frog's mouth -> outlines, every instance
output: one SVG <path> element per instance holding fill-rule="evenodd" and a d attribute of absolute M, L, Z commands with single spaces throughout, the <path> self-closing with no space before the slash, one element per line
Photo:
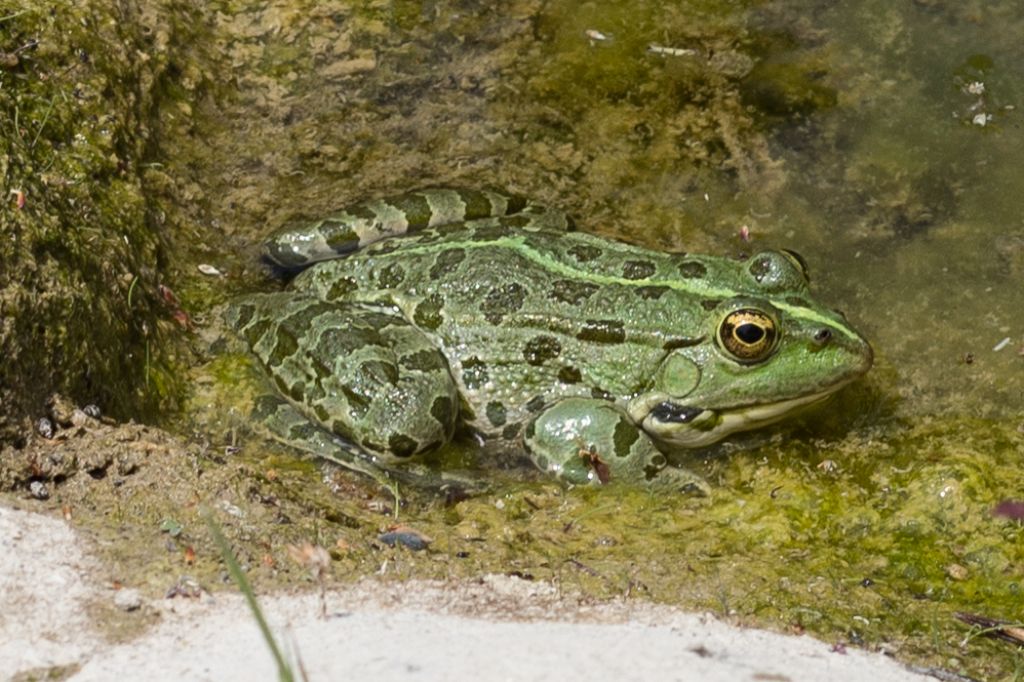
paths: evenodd
<path fill-rule="evenodd" d="M 657 404 L 644 416 L 641 425 L 644 430 L 657 440 L 676 448 L 698 448 L 710 445 L 733 433 L 759 428 L 777 422 L 795 411 L 825 400 L 853 379 L 827 387 L 819 392 L 766 404 L 754 404 L 718 409 L 703 408 L 684 405 L 667 400 Z"/>

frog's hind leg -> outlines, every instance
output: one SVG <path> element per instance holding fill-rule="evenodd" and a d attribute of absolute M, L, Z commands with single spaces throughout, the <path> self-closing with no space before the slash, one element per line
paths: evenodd
<path fill-rule="evenodd" d="M 239 300 L 228 310 L 228 321 L 240 332 L 283 396 L 310 422 L 342 439 L 367 455 L 363 460 L 389 465 L 444 445 L 451 440 L 459 414 L 459 396 L 445 357 L 429 338 L 393 309 L 382 305 L 325 301 L 309 296 L 289 292 L 249 296 Z"/>
<path fill-rule="evenodd" d="M 338 464 L 348 469 L 368 475 L 386 487 L 389 475 L 373 455 L 357 447 L 311 421 L 294 406 L 282 397 L 265 393 L 255 398 L 250 416 L 253 422 L 266 430 L 271 438 L 303 452 Z"/>
<path fill-rule="evenodd" d="M 294 271 L 319 261 L 337 258 L 382 239 L 442 226 L 495 219 L 510 220 L 509 224 L 533 229 L 564 230 L 572 229 L 571 221 L 563 213 L 531 204 L 521 197 L 490 191 L 445 189 L 428 189 L 354 204 L 318 221 L 306 225 L 288 228 L 270 238 L 263 246 L 263 259 L 285 271 Z"/>
<path fill-rule="evenodd" d="M 266 430 L 269 437 L 303 453 L 365 475 L 373 479 L 383 488 L 397 495 L 394 487 L 398 484 L 419 490 L 455 497 L 483 492 L 486 488 L 481 483 L 451 476 L 445 473 L 432 470 L 425 466 L 388 467 L 378 457 L 351 443 L 312 422 L 294 406 L 285 399 L 275 395 L 266 394 L 256 397 L 250 416 L 252 420 Z"/>

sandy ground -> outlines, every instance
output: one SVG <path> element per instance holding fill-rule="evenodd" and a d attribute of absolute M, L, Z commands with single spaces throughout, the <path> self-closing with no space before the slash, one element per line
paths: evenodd
<path fill-rule="evenodd" d="M 472 583 L 380 583 L 369 581 L 325 595 L 326 617 L 321 617 L 321 600 L 318 594 L 280 595 L 261 599 L 269 623 L 293 660 L 300 660 L 309 680 L 555 680 L 574 679 L 738 681 L 742 680 L 903 682 L 930 679 L 910 672 L 886 656 L 850 649 L 835 651 L 830 645 L 806 636 L 789 636 L 728 625 L 711 617 L 635 601 L 581 605 L 561 597 L 553 586 L 502 576 L 489 576 Z M 144 600 L 135 613 L 158 623 L 127 644 L 108 643 L 90 618 L 97 604 L 133 601 L 96 583 L 97 567 L 83 543 L 63 520 L 0 507 L 0 678 L 32 679 L 57 666 L 67 666 L 67 679 L 84 682 L 116 679 L 249 681 L 275 678 L 276 667 L 241 596 Z"/>

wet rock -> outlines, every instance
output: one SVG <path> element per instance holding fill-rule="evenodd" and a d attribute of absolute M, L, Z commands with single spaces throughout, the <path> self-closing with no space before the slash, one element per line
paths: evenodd
<path fill-rule="evenodd" d="M 41 481 L 36 480 L 29 483 L 29 492 L 32 497 L 39 500 L 45 500 L 49 498 L 50 494 L 46 485 Z"/>
<path fill-rule="evenodd" d="M 36 430 L 43 438 L 52 439 L 55 434 L 55 427 L 49 418 L 40 418 L 36 423 Z"/>

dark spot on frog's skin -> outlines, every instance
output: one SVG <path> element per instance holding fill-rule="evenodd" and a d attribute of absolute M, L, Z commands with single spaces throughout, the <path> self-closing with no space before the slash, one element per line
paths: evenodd
<path fill-rule="evenodd" d="M 673 338 L 666 340 L 663 346 L 663 350 L 674 350 L 676 349 L 690 347 L 698 345 L 704 341 L 704 337 L 697 337 L 695 338 Z"/>
<path fill-rule="evenodd" d="M 543 455 L 537 455 L 534 460 L 537 467 L 543 471 L 547 471 L 549 467 L 549 463 L 547 458 Z"/>
<path fill-rule="evenodd" d="M 440 352 L 436 350 L 425 349 L 400 357 L 399 364 L 404 368 L 419 371 L 428 372 L 445 369 L 446 366 L 443 357 Z"/>
<path fill-rule="evenodd" d="M 350 206 L 338 220 L 348 223 L 358 221 L 364 221 L 369 223 L 375 227 L 379 222 L 379 217 L 377 212 L 362 204 L 358 204 Z"/>
<path fill-rule="evenodd" d="M 433 265 L 429 270 L 429 274 L 432 279 L 437 279 L 443 276 L 454 272 L 465 258 L 465 250 L 460 248 L 450 248 L 439 253 Z"/>
<path fill-rule="evenodd" d="M 293 400 L 300 403 L 304 401 L 305 397 L 305 384 L 300 381 L 295 384 L 290 388 L 289 395 Z"/>
<path fill-rule="evenodd" d="M 529 340 L 526 344 L 523 351 L 523 355 L 529 365 L 538 366 L 543 364 L 547 361 L 558 357 L 561 352 L 561 346 L 558 340 L 552 336 L 540 335 Z"/>
<path fill-rule="evenodd" d="M 397 385 L 399 375 L 399 371 L 397 366 L 391 363 L 378 360 L 369 360 L 362 363 L 359 367 L 360 380 L 371 385 L 380 385 L 386 383 L 393 385 Z"/>
<path fill-rule="evenodd" d="M 317 404 L 313 406 L 313 410 L 320 422 L 325 425 L 330 423 L 330 416 L 326 408 L 322 405 Z"/>
<path fill-rule="evenodd" d="M 433 402 L 430 409 L 431 415 L 447 430 L 453 426 L 455 417 L 453 401 L 448 396 L 438 396 Z"/>
<path fill-rule="evenodd" d="M 474 355 L 462 362 L 462 376 L 463 382 L 468 389 L 475 390 L 483 386 L 489 379 L 489 375 L 486 364 Z"/>
<path fill-rule="evenodd" d="M 617 457 L 625 457 L 629 455 L 632 447 L 639 437 L 638 429 L 624 417 L 621 416 L 615 427 L 613 436 L 614 452 Z"/>
<path fill-rule="evenodd" d="M 326 392 L 323 387 L 322 380 L 318 378 L 309 390 L 306 396 L 306 402 L 319 401 L 326 397 Z"/>
<path fill-rule="evenodd" d="M 378 286 L 382 288 L 389 289 L 395 288 L 401 285 L 405 277 L 404 269 L 398 263 L 391 263 L 380 271 L 378 277 Z"/>
<path fill-rule="evenodd" d="M 299 347 L 297 339 L 289 330 L 279 327 L 276 334 L 277 341 L 267 360 L 268 367 L 278 367 L 288 358 L 295 354 Z"/>
<path fill-rule="evenodd" d="M 524 437 L 527 441 L 532 440 L 535 434 L 535 420 L 531 420 L 527 426 L 525 430 Z M 518 427 L 518 424 L 514 425 Z"/>
<path fill-rule="evenodd" d="M 421 301 L 416 307 L 413 316 L 414 322 L 423 329 L 435 330 L 439 328 L 443 321 L 442 311 L 443 307 L 443 300 L 439 294 L 432 294 Z"/>
<path fill-rule="evenodd" d="M 299 334 L 303 334 L 306 330 L 313 329 L 324 325 L 318 324 L 318 318 L 337 312 L 337 306 L 320 301 L 298 306 L 280 321 L 279 325 L 281 329 L 298 330 Z"/>
<path fill-rule="evenodd" d="M 308 422 L 303 422 L 290 425 L 287 434 L 289 439 L 296 442 L 305 442 L 314 439 L 316 436 L 317 427 Z"/>
<path fill-rule="evenodd" d="M 593 246 L 582 244 L 577 244 L 566 251 L 571 255 L 579 262 L 587 262 L 595 259 L 602 255 L 602 250 Z"/>
<path fill-rule="evenodd" d="M 385 449 L 384 445 L 373 440 L 369 438 L 364 438 L 360 443 L 363 449 L 373 452 L 378 453 L 383 453 Z"/>
<path fill-rule="evenodd" d="M 326 220 L 321 223 L 319 230 L 323 236 L 327 244 L 335 253 L 342 254 L 349 253 L 357 249 L 359 245 L 359 235 L 346 224 L 344 222 L 332 220 Z"/>
<path fill-rule="evenodd" d="M 639 280 L 646 279 L 655 273 L 657 269 L 654 263 L 642 260 L 630 260 L 623 263 L 622 270 L 622 274 L 625 279 L 632 280 Z"/>
<path fill-rule="evenodd" d="M 518 228 L 516 229 L 528 228 L 533 222 L 531 216 L 519 214 L 521 215 L 516 215 L 504 217 L 500 220 L 503 227 Z M 527 245 L 535 246 L 535 244 L 531 244 L 530 240 L 526 240 Z"/>
<path fill-rule="evenodd" d="M 591 387 L 591 397 L 597 399 L 610 401 L 614 401 L 614 397 L 612 394 L 597 387 Z"/>
<path fill-rule="evenodd" d="M 507 418 L 506 408 L 501 402 L 493 401 L 487 404 L 485 412 L 488 419 L 492 425 L 492 426 L 497 427 L 503 426 L 506 422 Z"/>
<path fill-rule="evenodd" d="M 752 277 L 758 282 L 760 282 L 771 273 L 772 267 L 771 259 L 767 257 L 760 257 L 750 262 L 747 268 Z"/>
<path fill-rule="evenodd" d="M 563 279 L 561 280 L 556 280 L 552 285 L 549 297 L 554 300 L 573 305 L 578 305 L 590 297 L 599 289 L 598 285 L 586 282 L 582 282 L 575 280 Z"/>
<path fill-rule="evenodd" d="M 573 366 L 567 366 L 562 367 L 559 371 L 557 377 L 560 382 L 567 384 L 574 384 L 582 380 L 581 374 L 579 369 Z"/>
<path fill-rule="evenodd" d="M 359 349 L 369 346 L 383 346 L 383 340 L 379 332 L 373 329 L 362 328 L 353 326 L 347 329 L 332 327 L 322 332 L 317 343 L 318 355 L 327 358 L 344 357 Z"/>
<path fill-rule="evenodd" d="M 706 311 L 711 311 L 717 308 L 720 302 L 718 300 L 710 299 L 703 299 L 700 303 L 701 307 Z"/>
<path fill-rule="evenodd" d="M 669 288 L 664 286 L 642 286 L 644 287 L 639 287 L 635 290 L 638 296 L 645 300 L 659 300 L 663 295 L 669 291 Z"/>
<path fill-rule="evenodd" d="M 249 343 L 250 347 L 254 347 L 273 325 L 272 321 L 265 319 L 261 319 L 247 327 L 243 331 L 244 336 Z"/>
<path fill-rule="evenodd" d="M 332 433 L 343 438 L 351 439 L 352 432 L 348 425 L 339 420 L 336 420 L 330 424 L 330 429 Z"/>
<path fill-rule="evenodd" d="M 256 311 L 256 307 L 252 304 L 247 303 L 235 306 L 231 312 L 234 320 L 232 326 L 236 329 L 242 329 L 251 321 Z"/>
<path fill-rule="evenodd" d="M 596 343 L 614 344 L 623 342 L 625 339 L 625 332 L 623 322 L 616 320 L 587 320 L 577 335 L 578 340 Z"/>
<path fill-rule="evenodd" d="M 408 231 L 413 232 L 428 225 L 433 213 L 428 200 L 424 195 L 417 193 L 411 193 L 389 199 L 388 202 L 403 213 L 409 226 Z"/>
<path fill-rule="evenodd" d="M 526 403 L 525 407 L 529 412 L 536 413 L 542 410 L 546 403 L 546 398 L 542 395 L 537 395 Z"/>
<path fill-rule="evenodd" d="M 323 381 L 323 380 L 333 376 L 333 372 L 327 367 L 316 357 L 310 357 L 310 368 L 314 373 L 318 384 Z"/>
<path fill-rule="evenodd" d="M 678 269 L 681 275 L 685 278 L 704 278 L 707 274 L 707 270 L 705 265 L 699 262 L 691 261 L 686 261 L 679 264 Z"/>
<path fill-rule="evenodd" d="M 360 420 L 364 418 L 368 412 L 371 402 L 369 397 L 360 393 L 348 386 L 343 386 L 342 391 L 348 403 L 350 414 L 354 420 Z"/>
<path fill-rule="evenodd" d="M 342 277 L 334 280 L 331 285 L 327 293 L 327 300 L 336 300 L 341 298 L 354 291 L 358 290 L 358 284 L 352 277 Z"/>
<path fill-rule="evenodd" d="M 402 434 L 394 434 L 389 437 L 388 444 L 388 448 L 396 457 L 403 458 L 409 457 L 416 453 L 419 446 L 418 442 L 409 436 Z"/>
<path fill-rule="evenodd" d="M 472 220 L 482 218 L 497 214 L 498 212 L 488 196 L 478 191 L 469 190 L 459 191 L 459 198 L 464 204 L 463 220 Z M 510 207 L 508 212 L 512 213 L 517 212 Z"/>
<path fill-rule="evenodd" d="M 501 437 L 505 440 L 513 440 L 519 435 L 521 428 L 521 424 L 517 423 L 507 424 L 502 431 Z"/>
<path fill-rule="evenodd" d="M 520 283 L 511 283 L 491 288 L 480 307 L 484 314 L 485 319 L 492 324 L 496 325 L 500 323 L 505 315 L 516 312 L 522 307 L 526 297 L 526 289 Z"/>

